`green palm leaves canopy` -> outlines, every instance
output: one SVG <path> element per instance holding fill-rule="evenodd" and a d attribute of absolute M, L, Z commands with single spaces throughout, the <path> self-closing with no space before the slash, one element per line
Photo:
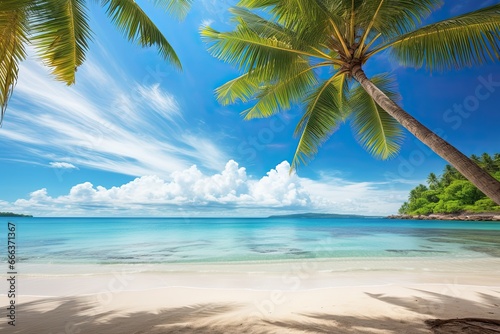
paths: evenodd
<path fill-rule="evenodd" d="M 210 27 L 203 28 L 201 34 L 208 44 L 212 55 L 237 67 L 244 74 L 216 89 L 217 98 L 223 104 L 254 101 L 253 106 L 243 112 L 245 119 L 267 117 L 297 105 L 303 106 L 304 113 L 295 131 L 300 140 L 292 163 L 293 168 L 313 157 L 323 142 L 344 122 L 350 123 L 360 144 L 374 156 L 384 159 L 394 156 L 399 150 L 403 135 L 400 124 L 456 168 L 491 198 L 500 204 L 500 183 L 452 146 L 433 133 L 398 106 L 398 94 L 394 88 L 394 79 L 384 73 L 368 79 L 363 70 L 365 64 L 376 55 L 387 50 L 393 59 L 406 66 L 423 67 L 431 71 L 472 66 L 499 60 L 500 46 L 500 4 L 425 26 L 421 22 L 442 4 L 439 0 L 242 0 L 231 10 L 234 15 L 235 29 L 228 32 L 220 32 Z"/>
<path fill-rule="evenodd" d="M 93 2 L 97 3 L 104 8 L 108 16 L 130 41 L 135 42 L 144 47 L 154 46 L 158 48 L 160 55 L 179 69 L 181 65 L 175 52 L 165 37 L 135 1 L 130 0 L 3 0 L 0 3 L 0 124 L 1 124 L 10 96 L 16 83 L 20 62 L 26 58 L 26 46 L 33 45 L 44 63 L 50 67 L 56 79 L 70 85 L 74 83 L 77 68 L 85 61 L 85 57 L 92 34 L 88 21 L 88 3 Z M 192 0 L 150 0 L 157 6 L 180 17 L 186 14 Z"/>

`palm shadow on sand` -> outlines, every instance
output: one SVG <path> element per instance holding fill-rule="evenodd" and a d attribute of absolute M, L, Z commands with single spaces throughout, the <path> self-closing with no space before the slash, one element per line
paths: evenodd
<path fill-rule="evenodd" d="M 353 316 L 337 315 L 323 313 L 301 314 L 308 320 L 287 322 L 266 320 L 268 324 L 284 328 L 289 328 L 306 333 L 359 334 L 377 333 L 382 330 L 388 333 L 400 334 L 407 333 L 418 334 L 422 333 L 449 334 L 500 334 L 500 299 L 487 294 L 479 294 L 482 301 L 479 303 L 447 294 L 442 294 L 419 290 L 415 291 L 427 297 L 412 297 L 400 298 L 387 295 L 366 293 L 368 296 L 389 304 L 407 309 L 409 311 L 419 313 L 424 320 L 413 323 L 402 319 L 383 317 L 378 318 Z M 471 318 L 443 319 L 437 319 L 436 315 L 443 313 L 448 305 L 452 305 L 459 302 L 463 308 L 471 311 Z"/>
<path fill-rule="evenodd" d="M 433 333 L 440 334 L 448 333 L 485 334 L 500 333 L 500 299 L 487 294 L 480 294 L 481 302 L 475 302 L 448 294 L 442 294 L 417 290 L 419 297 L 395 297 L 388 294 L 366 294 L 371 297 L 398 308 L 402 308 L 420 315 L 414 322 L 399 318 L 338 315 L 326 313 L 310 313 L 292 314 L 286 319 L 275 317 L 250 318 L 242 323 L 239 316 L 231 317 L 232 314 L 242 314 L 245 310 L 243 305 L 225 303 L 211 304 L 198 304 L 174 308 L 165 308 L 155 312 L 116 313 L 112 312 L 92 312 L 96 305 L 89 298 L 81 297 L 47 299 L 21 304 L 17 310 L 16 327 L 9 326 L 5 321 L 0 324 L 0 332 L 12 333 L 65 334 L 84 334 L 89 333 L 112 334 L 125 334 L 210 333 L 214 334 L 233 333 L 265 334 L 272 333 L 327 333 L 331 334 L 372 333 L 383 331 L 396 334 L 410 333 L 415 334 Z M 437 320 L 436 318 L 445 311 L 446 305 L 460 303 L 464 310 L 470 310 L 470 319 L 451 319 Z"/>

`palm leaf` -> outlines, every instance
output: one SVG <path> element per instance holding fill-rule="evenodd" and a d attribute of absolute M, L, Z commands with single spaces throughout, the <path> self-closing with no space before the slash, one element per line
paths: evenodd
<path fill-rule="evenodd" d="M 217 101 L 223 105 L 232 104 L 239 100 L 242 102 L 247 102 L 251 100 L 259 91 L 260 87 L 260 82 L 254 77 L 250 76 L 250 73 L 247 72 L 239 77 L 229 81 L 215 90 Z"/>
<path fill-rule="evenodd" d="M 203 38 L 210 43 L 208 50 L 213 56 L 236 66 L 239 70 L 246 71 L 250 71 L 254 69 L 258 69 L 257 73 L 261 76 L 261 80 L 265 81 L 272 77 L 286 75 L 295 62 L 300 61 L 301 57 L 315 57 L 322 58 L 323 56 L 318 54 L 313 51 L 309 52 L 295 48 L 290 41 L 284 41 L 273 38 L 263 37 L 259 35 L 244 23 L 241 23 L 233 32 L 221 33 L 209 27 L 204 27 L 201 33 Z"/>
<path fill-rule="evenodd" d="M 264 18 L 252 12 L 245 8 L 239 7 L 233 7 L 228 10 L 234 15 L 232 21 L 245 26 L 261 37 L 266 38 L 273 38 L 289 41 L 290 44 L 303 42 L 296 38 L 294 31 L 282 25 Z"/>
<path fill-rule="evenodd" d="M 412 31 L 421 25 L 423 19 L 427 18 L 434 10 L 441 6 L 443 0 L 384 0 L 377 13 L 378 4 L 380 6 L 380 0 L 375 1 L 364 1 L 358 8 L 356 24 L 364 30 L 372 23 L 372 27 L 376 34 L 380 33 L 386 37 L 391 37 Z"/>
<path fill-rule="evenodd" d="M 317 153 L 319 148 L 331 135 L 338 127 L 343 122 L 344 116 L 339 108 L 338 97 L 339 95 L 336 87 L 332 84 L 336 77 L 334 76 L 320 85 L 306 98 L 307 107 L 306 112 L 299 122 L 295 130 L 295 135 L 301 134 L 299 141 L 292 163 L 291 169 L 297 169 L 299 164 L 305 163 Z"/>
<path fill-rule="evenodd" d="M 187 14 L 193 2 L 193 0 L 149 0 L 152 2 L 157 6 L 162 8 L 168 12 L 178 16 L 180 18 L 184 18 Z"/>
<path fill-rule="evenodd" d="M 75 82 L 76 69 L 85 61 L 85 54 L 88 49 L 88 42 L 91 36 L 91 32 L 88 23 L 87 9 L 85 6 L 85 0 L 44 0 L 36 2 L 34 9 L 33 26 L 34 35 L 33 40 L 40 56 L 51 69 L 57 79 L 65 82 L 69 85 Z"/>
<path fill-rule="evenodd" d="M 25 46 L 28 42 L 29 25 L 27 19 L 29 1 L 19 1 L 11 7 L 13 10 L 8 10 L 2 4 L 0 12 L 0 126 L 3 120 L 7 105 L 17 80 L 19 68 L 19 63 L 26 58 Z"/>
<path fill-rule="evenodd" d="M 500 3 L 483 9 L 423 27 L 413 32 L 404 34 L 369 53 L 368 57 L 391 46 L 392 54 L 404 65 L 419 68 L 423 66 L 429 70 L 439 70 L 464 67 L 482 64 L 490 60 L 498 60 L 500 56 Z"/>
<path fill-rule="evenodd" d="M 240 0 L 237 5 L 244 8 L 266 10 L 272 15 L 272 19 L 281 23 L 288 27 L 293 27 L 301 23 L 296 19 L 299 18 L 303 21 L 312 22 L 315 20 L 323 21 L 328 18 L 328 11 L 325 6 L 324 1 L 320 0 Z"/>
<path fill-rule="evenodd" d="M 351 124 L 356 138 L 363 148 L 375 157 L 385 159 L 389 158 L 397 154 L 402 143 L 403 139 L 403 133 L 400 124 L 379 106 L 359 84 L 353 88 L 351 98 L 352 114 L 352 119 Z M 395 90 L 394 81 L 386 75 L 378 75 L 371 80 L 378 88 L 394 101 L 399 101 L 399 96 Z"/>
<path fill-rule="evenodd" d="M 3 0 L 1 1 L 0 2 L 0 12 L 7 11 L 13 11 L 22 9 L 25 10 L 32 7 L 36 0 Z"/>
<path fill-rule="evenodd" d="M 256 70 L 246 73 L 230 81 L 216 89 L 216 95 L 219 102 L 223 105 L 231 104 L 237 101 L 246 102 L 253 100 L 257 100 L 254 106 L 242 112 L 246 120 L 256 118 L 268 117 L 280 111 L 288 110 L 293 103 L 300 102 L 311 87 L 317 84 L 316 78 L 313 72 L 314 68 L 330 65 L 326 63 L 321 63 L 314 66 L 308 66 L 303 62 L 298 64 L 296 69 L 290 71 L 289 75 L 266 83 L 259 79 L 260 75 L 255 73 L 259 70 Z"/>
<path fill-rule="evenodd" d="M 349 82 L 349 78 L 347 73 L 338 73 L 333 79 L 332 84 L 336 89 L 337 93 L 336 100 L 338 104 L 338 107 L 342 115 L 344 115 L 344 119 L 350 115 L 351 111 L 349 97 L 350 91 Z"/>
<path fill-rule="evenodd" d="M 344 3 L 347 0 L 339 1 L 311 0 L 277 0 L 273 1 L 263 0 L 241 0 L 237 5 L 253 9 L 267 9 L 272 19 L 273 20 L 296 32 L 299 41 L 306 41 L 312 44 L 325 43 L 327 40 L 334 41 L 337 46 L 343 49 L 347 52 L 347 47 L 343 33 L 345 31 L 344 24 L 344 18 L 338 13 L 343 14 Z"/>
<path fill-rule="evenodd" d="M 321 64 L 314 66 L 309 66 L 305 63 L 303 63 L 291 72 L 289 76 L 281 78 L 275 82 L 266 84 L 260 87 L 259 91 L 255 97 L 258 100 L 254 106 L 242 112 L 246 120 L 257 118 L 269 117 L 280 111 L 285 111 L 290 109 L 292 104 L 300 102 L 303 98 L 317 83 L 316 77 L 312 71 L 318 67 L 330 65 L 329 63 Z"/>
<path fill-rule="evenodd" d="M 181 68 L 181 64 L 174 50 L 167 40 L 161 32 L 141 8 L 135 1 L 125 0 L 103 0 L 103 5 L 107 7 L 106 13 L 130 41 L 136 42 L 143 47 L 157 46 L 160 54 L 163 58 L 179 68 Z"/>

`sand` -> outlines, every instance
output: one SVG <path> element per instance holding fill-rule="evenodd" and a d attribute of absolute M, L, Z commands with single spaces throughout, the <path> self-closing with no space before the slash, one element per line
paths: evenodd
<path fill-rule="evenodd" d="M 460 269 L 428 272 L 429 262 L 419 270 L 380 270 L 332 271 L 324 270 L 325 263 L 308 264 L 298 262 L 282 264 L 256 264 L 252 266 L 215 266 L 177 268 L 171 271 L 135 271 L 128 267 L 100 268 L 81 268 L 80 273 L 74 268 L 51 267 L 43 274 L 32 271 L 17 277 L 16 326 L 9 326 L 4 315 L 0 323 L 0 333 L 47 333 L 56 334 L 101 333 L 105 334 L 142 333 L 454 333 L 497 333 L 498 326 L 490 330 L 474 319 L 500 319 L 500 284 L 497 259 L 490 259 L 490 268 L 484 266 L 479 270 L 464 266 Z M 474 318 L 470 321 L 453 324 L 424 323 L 436 319 L 451 319 Z M 8 299 L 5 293 L 2 297 L 2 310 L 7 305 Z M 432 330 L 430 324 L 437 326 Z"/>

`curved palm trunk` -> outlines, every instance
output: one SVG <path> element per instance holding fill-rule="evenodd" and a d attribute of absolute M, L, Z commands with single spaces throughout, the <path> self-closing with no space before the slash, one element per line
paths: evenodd
<path fill-rule="evenodd" d="M 470 159 L 450 144 L 438 136 L 406 112 L 390 99 L 367 78 L 360 65 L 355 65 L 352 69 L 352 75 L 375 101 L 390 115 L 398 121 L 401 125 L 454 167 L 480 190 L 500 206 L 500 182 L 494 178 Z"/>

